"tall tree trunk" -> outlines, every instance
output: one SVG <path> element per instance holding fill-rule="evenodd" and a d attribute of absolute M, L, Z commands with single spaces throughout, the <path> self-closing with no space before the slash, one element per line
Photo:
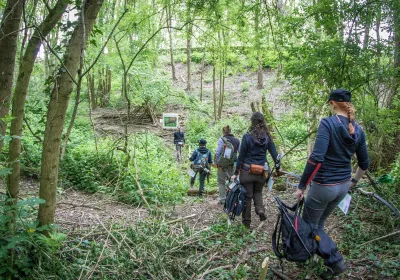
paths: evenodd
<path fill-rule="evenodd" d="M 25 0 L 16 1 L 14 0 L 8 0 L 6 6 L 2 15 L 2 19 L 0 28 L 1 32 L 0 33 L 0 158 L 2 153 L 3 141 L 3 137 L 6 133 L 7 125 L 2 119 L 9 113 L 10 103 L 12 92 L 14 73 L 16 56 L 17 54 L 17 42 L 18 32 Z"/>
<path fill-rule="evenodd" d="M 169 3 L 166 9 L 167 11 L 167 21 L 168 27 L 169 43 L 170 53 L 171 65 L 172 77 L 173 81 L 177 81 L 176 72 L 174 60 L 173 46 L 172 31 L 171 27 L 172 25 L 172 18 L 171 7 Z"/>
<path fill-rule="evenodd" d="M 70 0 L 59 0 L 44 20 L 35 31 L 28 43 L 20 64 L 12 105 L 12 118 L 10 130 L 10 134 L 18 137 L 13 137 L 10 143 L 9 152 L 9 163 L 11 164 L 12 172 L 8 177 L 7 184 L 8 190 L 12 198 L 14 198 L 16 203 L 19 191 L 20 169 L 20 161 L 18 160 L 21 154 L 21 144 L 22 128 L 24 116 L 24 109 L 30 78 L 33 70 L 34 64 L 42 42 L 43 37 L 47 36 L 61 18 Z"/>
<path fill-rule="evenodd" d="M 192 89 L 191 70 L 191 36 L 192 28 L 191 24 L 188 24 L 187 39 L 187 91 L 191 91 Z"/>
<path fill-rule="evenodd" d="M 87 78 L 88 82 L 88 86 L 90 99 L 90 105 L 92 110 L 98 109 L 97 108 L 96 96 L 95 87 L 94 78 L 94 74 L 88 73 Z"/>
<path fill-rule="evenodd" d="M 369 41 L 370 25 L 368 22 L 365 27 L 364 33 L 363 46 L 363 50 L 367 50 L 368 48 Z"/>
<path fill-rule="evenodd" d="M 221 110 L 222 102 L 223 90 L 222 88 L 223 84 L 222 79 L 223 81 L 223 67 L 220 71 L 219 76 L 219 93 L 218 110 L 218 119 L 222 118 L 221 117 L 221 112 L 220 114 Z"/>
<path fill-rule="evenodd" d="M 257 1 L 255 8 L 255 33 L 256 45 L 255 43 L 258 63 L 258 68 L 257 75 L 258 79 L 257 88 L 262 90 L 263 86 L 263 72 L 262 59 L 262 55 L 260 39 L 259 23 L 260 9 L 261 2 L 258 0 Z"/>
<path fill-rule="evenodd" d="M 215 58 L 215 54 L 213 54 L 213 96 L 214 112 L 214 120 L 218 119 L 217 118 L 217 109 L 216 92 L 216 77 Z"/>
<path fill-rule="evenodd" d="M 398 91 L 400 86 L 400 5 L 399 1 L 391 0 L 391 7 L 393 16 L 394 32 L 393 31 L 394 37 L 394 47 L 393 45 L 394 52 L 393 63 L 394 71 L 394 75 L 392 79 L 392 86 L 388 96 L 386 100 L 386 107 L 392 107 L 393 100 L 395 99 L 396 95 L 398 95 Z"/>
<path fill-rule="evenodd" d="M 364 31 L 363 48 L 363 50 L 367 50 L 368 49 L 369 41 L 369 36 L 372 19 L 371 11 L 367 10 L 366 21 Z M 369 5 L 370 0 L 367 0 L 366 3 L 366 5 Z"/>
<path fill-rule="evenodd" d="M 201 71 L 200 76 L 200 102 L 204 101 L 203 100 L 203 76 L 205 65 L 205 49 L 204 51 L 202 61 Z"/>
<path fill-rule="evenodd" d="M 376 65 L 379 65 L 380 58 L 381 54 L 380 39 L 380 33 L 381 15 L 381 4 L 378 2 L 376 22 L 375 28 L 376 36 L 376 48 L 377 62 L 378 64 Z"/>
<path fill-rule="evenodd" d="M 80 62 L 80 58 L 83 54 L 87 39 L 91 31 L 98 13 L 104 0 L 86 0 L 84 7 L 77 24 L 72 34 L 65 53 L 64 62 L 64 66 L 60 69 L 58 77 L 50 96 L 50 101 L 48 106 L 47 119 L 44 136 L 39 196 L 47 202 L 39 206 L 39 221 L 40 225 L 48 225 L 54 223 L 54 219 L 56 202 L 56 192 L 57 188 L 60 146 L 61 139 L 67 107 L 74 84 L 73 80 L 69 75 L 76 77 Z M 64 68 L 68 69 L 69 74 L 63 70 Z"/>
<path fill-rule="evenodd" d="M 187 28 L 187 46 L 186 50 L 187 56 L 187 86 L 186 90 L 191 92 L 192 88 L 191 71 L 191 44 L 192 28 L 192 24 L 188 23 Z M 187 0 L 186 17 L 187 22 L 189 22 L 190 22 L 191 18 L 191 10 L 190 12 L 191 4 L 191 0 Z"/>
<path fill-rule="evenodd" d="M 100 68 L 98 71 L 98 81 L 97 96 L 100 100 L 100 104 L 99 104 L 102 109 L 104 106 L 104 83 L 103 81 L 104 77 L 103 72 L 103 68 Z"/>
<path fill-rule="evenodd" d="M 112 74 L 111 70 L 108 66 L 106 72 L 106 82 L 107 86 L 106 87 L 106 97 L 105 95 L 106 106 L 107 108 L 110 104 L 110 98 L 111 90 Z"/>

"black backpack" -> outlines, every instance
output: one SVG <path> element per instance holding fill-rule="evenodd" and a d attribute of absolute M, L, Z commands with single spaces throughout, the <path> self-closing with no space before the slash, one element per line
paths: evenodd
<path fill-rule="evenodd" d="M 304 200 L 302 200 L 293 206 L 290 207 L 285 204 L 277 197 L 275 199 L 278 204 L 279 211 L 278 218 L 272 238 L 272 246 L 275 254 L 280 259 L 284 258 L 289 261 L 296 262 L 306 262 L 317 250 L 317 246 L 316 236 L 311 225 L 302 219 L 299 214 L 301 211 Z"/>
<path fill-rule="evenodd" d="M 226 214 L 227 213 L 230 220 L 234 220 L 235 216 L 240 216 L 246 206 L 245 199 L 246 190 L 241 183 L 236 181 L 236 182 L 232 184 L 236 184 L 231 188 L 229 186 L 229 191 L 228 191 L 224 206 L 224 210 Z"/>

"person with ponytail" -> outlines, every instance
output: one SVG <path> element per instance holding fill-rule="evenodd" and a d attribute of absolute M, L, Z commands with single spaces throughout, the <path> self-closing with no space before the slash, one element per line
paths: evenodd
<path fill-rule="evenodd" d="M 348 192 L 350 188 L 354 187 L 367 170 L 370 161 L 367 150 L 366 139 L 364 132 L 355 120 L 355 110 L 351 102 L 351 94 L 348 90 L 342 89 L 336 89 L 331 92 L 328 101 L 331 108 L 332 116 L 321 120 L 318 130 L 314 147 L 312 152 L 308 159 L 297 190 L 296 195 L 298 199 L 302 199 L 308 185 L 311 185 L 306 197 L 303 214 L 303 219 L 311 224 L 318 230 L 323 230 L 325 221 Z M 325 259 L 325 264 L 328 268 L 323 277 L 328 278 L 344 272 L 347 268 L 341 255 L 337 253 L 335 258 Z M 356 154 L 358 165 L 354 178 L 352 176 L 351 157 Z"/>
<path fill-rule="evenodd" d="M 226 174 L 229 174 L 229 176 L 232 176 L 234 171 L 234 167 L 237 161 L 237 153 L 239 149 L 240 143 L 239 139 L 238 139 L 232 134 L 231 127 L 229 125 L 222 127 L 223 136 L 219 138 L 215 155 L 214 166 L 218 168 L 218 176 L 219 198 L 219 203 L 224 205 L 226 198 L 226 191 L 225 180 L 227 176 Z M 233 153 L 232 157 L 228 160 L 223 161 L 224 159 L 224 152 L 227 147 L 232 147 L 233 149 L 232 153 Z"/>
<path fill-rule="evenodd" d="M 255 213 L 259 216 L 260 221 L 266 220 L 266 216 L 262 198 L 262 191 L 265 184 L 265 173 L 269 173 L 269 171 L 265 169 L 268 164 L 266 157 L 267 149 L 275 163 L 276 170 L 279 171 L 279 163 L 278 154 L 274 143 L 267 128 L 264 116 L 259 112 L 254 112 L 251 118 L 251 126 L 246 134 L 242 138 L 236 168 L 231 180 L 234 181 L 240 172 L 240 181 L 246 190 L 245 200 L 246 202 L 246 207 L 242 215 L 242 222 L 245 227 L 249 228 L 251 223 L 251 204 L 254 200 Z"/>

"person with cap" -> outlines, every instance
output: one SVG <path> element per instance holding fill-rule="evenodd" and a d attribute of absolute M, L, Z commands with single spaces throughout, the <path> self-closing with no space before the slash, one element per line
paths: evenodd
<path fill-rule="evenodd" d="M 296 195 L 298 199 L 302 199 L 307 186 L 310 185 L 310 189 L 305 200 L 303 215 L 303 219 L 311 224 L 317 229 L 323 231 L 325 221 L 352 187 L 354 187 L 367 170 L 370 161 L 367 150 L 366 139 L 364 132 L 355 120 L 355 110 L 351 102 L 351 94 L 348 90 L 342 89 L 336 89 L 331 92 L 328 100 L 333 116 L 322 119 L 319 126 L 314 147 L 312 152 L 308 159 L 297 190 Z M 347 269 L 342 257 L 337 251 L 336 254 L 329 256 L 327 255 L 323 256 L 328 269 L 322 276 L 327 279 L 343 272 Z M 353 178 L 351 178 L 352 172 L 351 159 L 354 153 L 356 155 L 358 163 L 358 167 Z"/>
<path fill-rule="evenodd" d="M 251 223 L 251 204 L 254 200 L 255 213 L 259 216 L 260 221 L 266 220 L 266 216 L 262 198 L 262 192 L 266 179 L 265 173 L 269 174 L 268 163 L 266 157 L 266 152 L 268 151 L 275 163 L 276 170 L 279 171 L 279 160 L 277 150 L 268 130 L 263 114 L 259 112 L 254 112 L 251 118 L 251 125 L 248 132 L 242 137 L 236 168 L 234 174 L 231 178 L 233 182 L 240 173 L 240 181 L 246 190 L 245 199 L 246 207 L 242 215 L 242 222 L 245 227 L 249 228 Z"/>
<path fill-rule="evenodd" d="M 190 184 L 191 188 L 193 188 L 197 174 L 199 173 L 199 182 L 200 180 L 199 194 L 200 198 L 204 193 L 204 186 L 207 175 L 209 175 L 212 162 L 212 156 L 210 151 L 206 147 L 207 141 L 202 138 L 199 142 L 199 147 L 192 154 L 189 159 L 194 164 L 191 164 L 191 169 L 196 173 L 191 179 Z"/>

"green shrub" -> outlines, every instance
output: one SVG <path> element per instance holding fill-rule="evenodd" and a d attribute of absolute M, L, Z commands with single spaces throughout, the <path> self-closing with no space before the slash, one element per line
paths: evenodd
<path fill-rule="evenodd" d="M 97 153 L 94 147 L 84 143 L 71 149 L 66 156 L 61 167 L 61 174 L 65 184 L 90 192 L 94 192 L 98 191 L 110 194 L 114 194 L 122 200 L 130 203 L 139 204 L 144 203 L 138 193 L 138 187 L 135 180 L 136 172 L 131 158 L 126 167 L 126 155 L 121 151 L 117 150 L 117 147 L 123 144 L 106 140 L 100 140 Z M 139 180 L 145 196 L 149 203 L 157 204 L 166 202 L 175 203 L 181 200 L 186 191 L 188 179 L 175 164 L 175 159 L 173 151 L 166 148 L 162 140 L 156 136 L 151 134 L 145 135 L 137 135 L 135 143 L 135 138 L 130 137 L 129 142 L 130 155 L 132 155 L 135 144 Z"/>
<path fill-rule="evenodd" d="M 44 200 L 37 198 L 28 198 L 24 200 L 19 200 L 17 205 L 13 205 L 10 198 L 1 194 L 0 197 L 0 279 L 23 279 L 28 278 L 38 262 L 44 258 L 50 270 L 54 268 L 53 252 L 59 248 L 66 235 L 54 231 L 48 238 L 41 234 L 41 231 L 51 229 L 48 227 L 38 227 L 37 214 L 37 206 L 45 202 Z M 11 228 L 12 220 L 11 216 L 15 216 L 15 222 Z M 13 263 L 11 263 L 11 254 L 13 254 Z"/>

